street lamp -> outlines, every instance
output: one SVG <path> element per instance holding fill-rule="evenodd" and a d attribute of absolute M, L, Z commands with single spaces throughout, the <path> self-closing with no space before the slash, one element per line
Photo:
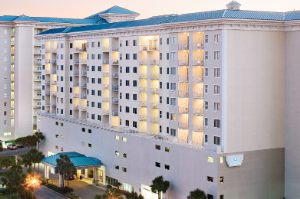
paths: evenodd
<path fill-rule="evenodd" d="M 25 189 L 26 189 L 33 192 L 38 188 L 40 187 L 42 182 L 41 177 L 40 175 L 33 173 L 29 174 L 28 174 L 25 179 L 24 185 Z"/>

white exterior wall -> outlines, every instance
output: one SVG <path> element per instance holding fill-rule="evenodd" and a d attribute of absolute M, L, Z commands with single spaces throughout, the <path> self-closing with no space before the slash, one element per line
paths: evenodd
<path fill-rule="evenodd" d="M 33 63 L 33 54 L 34 32 L 33 26 L 23 25 L 17 25 L 15 29 L 15 91 L 15 108 L 15 133 L 17 137 L 22 137 L 22 136 L 31 134 L 33 125 L 32 114 L 33 107 L 32 106 L 32 95 Z"/>
<path fill-rule="evenodd" d="M 168 191 L 167 198 L 178 199 L 186 198 L 190 191 L 199 188 L 214 196 L 217 192 L 217 178 L 216 173 L 219 162 L 216 154 L 205 150 L 184 145 L 156 139 L 152 136 L 126 133 L 112 131 L 99 128 L 95 128 L 95 125 L 85 125 L 88 123 L 73 122 L 65 120 L 61 117 L 49 117 L 41 115 L 38 121 L 39 128 L 46 136 L 46 142 L 42 149 L 46 154 L 50 153 L 57 153 L 63 151 L 75 151 L 90 156 L 98 158 L 102 161 L 106 169 L 106 175 L 117 179 L 122 183 L 126 183 L 132 185 L 135 191 L 139 192 L 142 184 L 149 186 L 154 178 L 158 176 L 163 175 L 165 179 L 170 181 L 170 188 Z M 215 177 L 215 182 L 207 182 L 207 176 Z M 208 156 L 212 157 L 215 161 L 214 163 L 207 163 Z M 155 166 L 155 162 L 159 162 L 162 166 L 159 168 Z M 170 170 L 165 170 L 165 164 L 170 165 Z M 155 149 L 155 145 L 161 145 L 161 150 Z M 165 152 L 165 147 L 169 147 L 170 152 Z M 126 168 L 128 172 L 123 172 L 121 168 Z M 127 158 L 122 157 L 125 152 L 127 154 Z M 115 151 L 118 151 L 120 155 L 116 156 Z M 127 142 L 123 142 L 123 138 L 127 138 Z M 92 133 L 88 133 L 88 129 L 91 129 Z M 82 132 L 82 128 L 85 128 L 85 132 Z M 120 137 L 116 141 L 116 135 Z M 118 164 L 119 170 L 115 169 Z M 91 147 L 87 146 L 91 143 Z"/>
<path fill-rule="evenodd" d="M 283 138 L 284 126 L 284 79 L 285 73 L 284 69 L 285 57 L 285 36 L 284 32 L 276 31 L 272 32 L 262 31 L 225 30 L 223 34 L 223 40 L 225 40 L 222 72 L 223 86 L 222 96 L 223 108 L 223 128 L 224 152 L 232 153 L 235 152 L 280 148 L 284 148 Z"/>
<path fill-rule="evenodd" d="M 1 139 L 5 139 L 9 140 L 10 139 L 14 136 L 13 131 L 13 127 L 11 123 L 11 120 L 13 116 L 11 113 L 11 36 L 12 28 L 9 26 L 1 26 L 0 29 L 0 48 L 2 49 L 0 52 L 0 92 L 1 93 L 0 98 L 0 135 Z"/>

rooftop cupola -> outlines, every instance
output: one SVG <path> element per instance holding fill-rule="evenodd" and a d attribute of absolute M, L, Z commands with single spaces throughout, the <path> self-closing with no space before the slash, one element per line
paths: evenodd
<path fill-rule="evenodd" d="M 139 16 L 139 13 L 132 11 L 118 6 L 114 6 L 106 10 L 100 12 L 88 17 L 89 18 L 93 18 L 97 17 L 105 19 L 108 23 L 126 21 L 135 20 L 136 17 Z"/>
<path fill-rule="evenodd" d="M 229 10 L 240 10 L 241 4 L 239 2 L 235 1 L 233 1 L 229 2 L 226 6 L 228 11 Z"/>

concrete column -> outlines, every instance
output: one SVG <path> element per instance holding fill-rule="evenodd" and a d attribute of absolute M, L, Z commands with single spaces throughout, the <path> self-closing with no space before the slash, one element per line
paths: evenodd
<path fill-rule="evenodd" d="M 101 166 L 101 168 L 103 172 L 103 178 L 102 176 L 103 180 L 103 185 L 106 185 L 106 171 L 104 166 Z"/>
<path fill-rule="evenodd" d="M 84 172 L 84 178 L 88 178 L 88 169 L 85 169 Z"/>
<path fill-rule="evenodd" d="M 93 174 L 94 184 L 98 185 L 96 184 L 98 184 L 98 178 L 99 178 L 98 174 L 99 176 L 98 171 L 98 167 L 94 167 L 96 168 L 93 168 Z"/>
<path fill-rule="evenodd" d="M 45 165 L 44 166 L 44 177 L 47 179 L 49 179 L 49 170 L 50 170 L 49 166 Z"/>
<path fill-rule="evenodd" d="M 63 178 L 61 174 L 59 174 L 59 187 L 63 187 L 64 186 L 64 182 Z"/>

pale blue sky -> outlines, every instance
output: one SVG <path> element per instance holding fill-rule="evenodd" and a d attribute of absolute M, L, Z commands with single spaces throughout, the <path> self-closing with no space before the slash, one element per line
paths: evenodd
<path fill-rule="evenodd" d="M 42 16 L 65 17 L 81 18 L 106 9 L 114 5 L 118 5 L 140 13 L 142 15 L 138 18 L 144 18 L 156 15 L 167 14 L 177 14 L 211 10 L 223 9 L 230 0 L 0 0 L 0 15 L 18 15 L 23 14 L 31 16 Z M 238 0 L 242 5 L 242 9 L 251 10 L 283 11 L 300 10 L 300 1 L 298 0 Z"/>

